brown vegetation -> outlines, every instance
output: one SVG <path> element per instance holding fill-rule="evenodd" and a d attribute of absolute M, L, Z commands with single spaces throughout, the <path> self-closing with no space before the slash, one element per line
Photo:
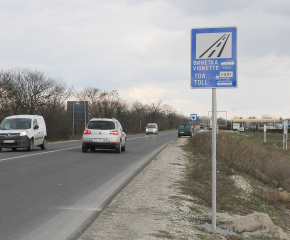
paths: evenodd
<path fill-rule="evenodd" d="M 280 226 L 284 231 L 289 232 L 288 227 L 290 223 L 289 215 L 290 211 L 290 170 L 290 156 L 274 148 L 269 148 L 270 145 L 242 140 L 235 134 L 220 131 L 217 136 L 217 211 L 238 214 L 249 214 L 255 212 L 264 212 L 268 214 L 274 223 Z M 188 142 L 185 148 L 189 154 L 188 155 L 189 161 L 185 171 L 186 178 L 182 185 L 182 191 L 186 194 L 192 196 L 196 203 L 211 208 L 211 132 L 196 133 Z M 248 192 L 236 186 L 234 176 L 240 175 L 251 187 L 251 191 Z"/>
<path fill-rule="evenodd" d="M 274 188 L 281 188 L 290 191 L 290 161 L 289 157 L 278 151 L 272 151 L 272 149 L 252 142 L 247 142 L 240 139 L 229 133 L 220 132 L 217 136 L 217 164 L 246 174 Z M 211 154 L 211 131 L 206 133 L 198 134 L 192 139 L 192 144 L 196 147 L 194 151 L 198 151 L 203 154 Z"/>
<path fill-rule="evenodd" d="M 106 91 L 95 88 L 88 87 L 81 90 L 75 90 L 71 87 L 67 87 L 66 83 L 62 80 L 49 77 L 42 72 L 37 70 L 33 71 L 28 69 L 11 69 L 13 70 L 0 71 L 0 122 L 7 116 L 23 114 L 36 115 L 42 115 L 46 122 L 49 141 L 65 140 L 72 138 L 72 130 L 73 128 L 71 120 L 67 117 L 67 102 L 70 98 L 76 101 L 88 101 L 89 112 L 88 113 L 89 119 L 94 117 L 101 118 L 117 118 L 128 131 L 128 133 L 137 133 L 144 132 L 145 126 L 150 122 L 156 122 L 159 126 L 159 131 L 173 129 L 177 128 L 179 122 L 187 121 L 187 117 L 179 113 L 161 100 L 153 101 L 148 100 L 148 105 L 137 101 L 132 103 L 120 97 L 117 90 L 108 90 Z M 75 123 L 74 130 L 74 138 L 80 138 L 85 127 L 85 123 Z M 143 122 L 140 129 L 140 120 Z"/>

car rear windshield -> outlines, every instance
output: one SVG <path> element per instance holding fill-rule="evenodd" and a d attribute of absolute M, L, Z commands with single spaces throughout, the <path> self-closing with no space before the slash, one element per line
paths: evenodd
<path fill-rule="evenodd" d="M 116 129 L 115 128 L 115 123 L 110 121 L 90 121 L 88 125 L 88 128 L 91 129 L 108 130 Z"/>
<path fill-rule="evenodd" d="M 179 128 L 189 129 L 190 127 L 190 125 L 188 124 L 181 124 L 180 123 Z"/>
<path fill-rule="evenodd" d="M 22 129 L 30 129 L 31 127 L 31 119 L 27 118 L 10 118 L 8 119 L 4 119 L 4 120 L 1 125 L 1 130 L 5 130 Z"/>

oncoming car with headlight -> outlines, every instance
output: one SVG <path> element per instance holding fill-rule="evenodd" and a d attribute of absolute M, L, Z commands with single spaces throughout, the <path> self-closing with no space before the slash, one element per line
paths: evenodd
<path fill-rule="evenodd" d="M 36 145 L 42 149 L 46 149 L 47 145 L 47 134 L 45 122 L 43 116 L 33 115 L 16 115 L 14 116 L 6 117 L 2 122 L 0 128 L 0 152 L 4 148 L 10 148 L 15 151 L 18 148 L 25 148 L 29 151 L 32 151 Z"/>
<path fill-rule="evenodd" d="M 158 127 L 156 123 L 148 123 L 146 129 L 146 135 L 151 133 L 154 134 L 158 134 Z"/>
<path fill-rule="evenodd" d="M 126 150 L 126 129 L 123 129 L 119 121 L 113 118 L 94 118 L 89 121 L 86 129 L 84 130 L 82 140 L 82 152 L 88 152 L 89 149 L 93 151 L 97 148 L 100 149 L 115 149 L 115 152 L 119 153 Z"/>

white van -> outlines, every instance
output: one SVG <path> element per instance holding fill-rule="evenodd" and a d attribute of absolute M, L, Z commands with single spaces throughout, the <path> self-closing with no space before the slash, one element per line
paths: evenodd
<path fill-rule="evenodd" d="M 10 148 L 15 151 L 18 148 L 25 148 L 29 151 L 32 151 L 36 145 L 42 149 L 46 149 L 47 143 L 47 134 L 45 122 L 43 116 L 33 115 L 16 115 L 14 116 L 10 116 L 5 118 L 2 122 L 0 126 L 0 152 L 4 148 Z"/>

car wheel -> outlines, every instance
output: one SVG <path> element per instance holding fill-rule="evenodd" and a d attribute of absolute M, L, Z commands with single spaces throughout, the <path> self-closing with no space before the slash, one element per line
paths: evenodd
<path fill-rule="evenodd" d="M 43 144 L 41 145 L 40 146 L 42 150 L 45 150 L 47 146 L 47 141 L 46 136 L 43 141 Z"/>
<path fill-rule="evenodd" d="M 178 137 L 181 137 L 180 133 L 179 135 L 178 133 Z"/>
<path fill-rule="evenodd" d="M 126 141 L 124 145 L 121 149 L 122 151 L 126 151 Z"/>
<path fill-rule="evenodd" d="M 121 141 L 117 148 L 115 148 L 115 152 L 117 153 L 121 153 L 122 150 L 121 145 Z"/>
<path fill-rule="evenodd" d="M 86 153 L 87 151 L 88 153 L 88 148 L 83 146 L 82 147 L 82 152 Z"/>
<path fill-rule="evenodd" d="M 34 147 L 34 140 L 32 137 L 29 144 L 29 148 L 28 146 L 27 151 L 33 151 Z"/>
<path fill-rule="evenodd" d="M 0 153 L 2 150 L 2 148 L 0 148 Z"/>
<path fill-rule="evenodd" d="M 96 149 L 94 147 L 90 147 L 90 150 L 93 151 Z"/>
<path fill-rule="evenodd" d="M 12 148 L 13 151 L 16 151 L 17 148 Z"/>

